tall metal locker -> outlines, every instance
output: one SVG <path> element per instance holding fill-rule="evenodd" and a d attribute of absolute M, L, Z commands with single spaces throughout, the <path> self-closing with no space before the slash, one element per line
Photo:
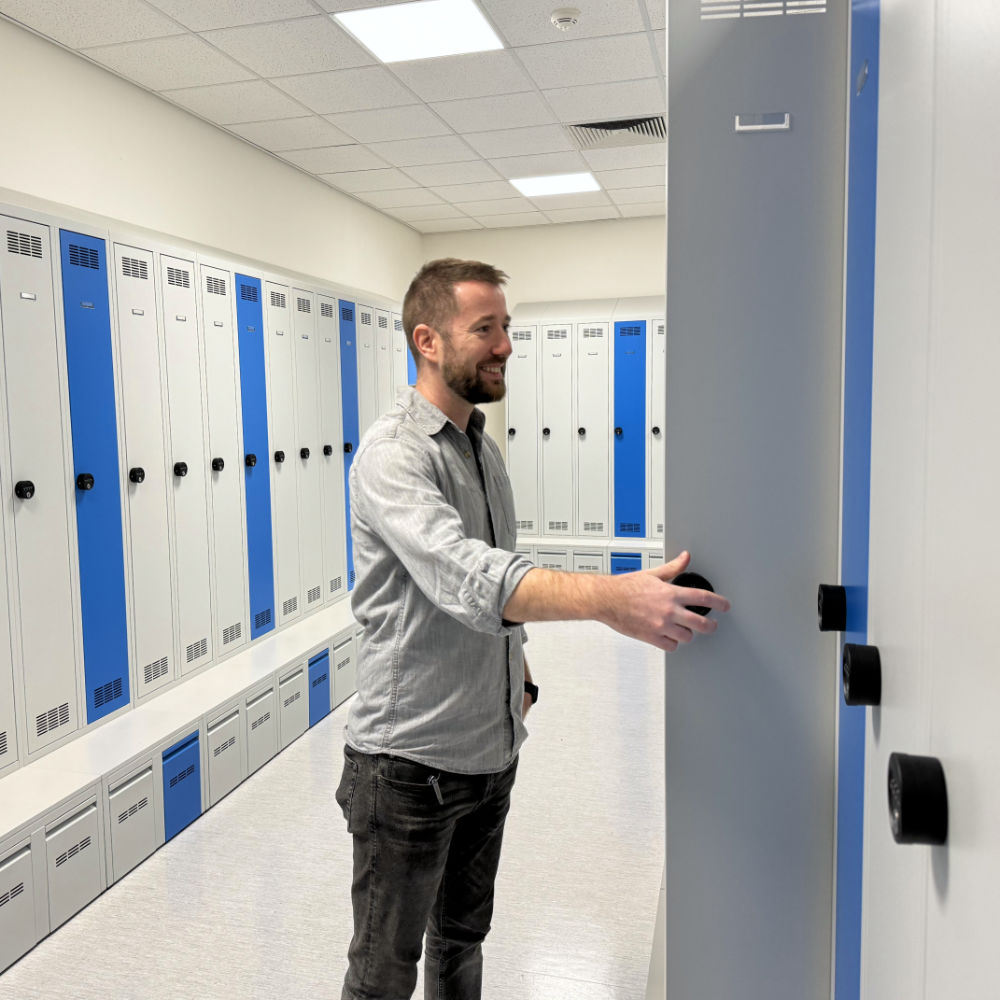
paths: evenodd
<path fill-rule="evenodd" d="M 396 393 L 399 388 L 415 384 L 416 375 L 415 364 L 409 350 L 403 327 L 401 315 L 393 313 L 391 317 L 392 325 L 393 388 L 392 400 L 394 404 Z"/>
<path fill-rule="evenodd" d="M 241 410 L 244 454 L 242 463 L 245 485 L 248 581 L 251 639 L 256 639 L 275 628 L 274 581 L 270 478 L 270 462 L 263 316 L 260 278 L 236 273 L 237 292 L 236 301 L 239 359 Z"/>
<path fill-rule="evenodd" d="M 18 588 L 17 613 L 13 622 L 21 662 L 29 754 L 75 730 L 79 724 L 75 633 L 77 616 L 72 583 L 68 449 L 63 433 L 64 405 L 54 306 L 50 228 L 24 220 L 2 217 L 6 240 L 0 255 L 0 297 L 10 470 L 5 472 L 5 504 L 13 528 L 8 546 Z"/>
<path fill-rule="evenodd" d="M 393 338 L 389 312 L 382 310 L 375 310 L 375 336 L 376 350 L 375 354 L 376 372 L 376 412 L 379 417 L 391 408 L 394 396 L 394 371 Z"/>
<path fill-rule="evenodd" d="M 355 303 L 340 299 L 340 354 L 341 396 L 343 423 L 343 469 L 345 500 L 345 531 L 348 584 L 348 590 L 353 588 L 355 577 L 351 534 L 349 486 L 350 470 L 360 439 L 358 392 L 358 356 L 356 331 L 357 313 Z"/>
<path fill-rule="evenodd" d="M 574 497 L 573 441 L 577 429 L 572 426 L 573 369 L 573 350 L 572 323 L 541 326 L 542 348 L 542 419 L 541 442 L 543 533 L 554 535 L 571 535 L 574 529 Z"/>
<path fill-rule="evenodd" d="M 346 564 L 344 475 L 340 377 L 338 313 L 336 299 L 318 294 L 319 315 L 317 321 L 319 356 L 320 404 L 322 455 L 320 462 L 322 487 L 323 567 L 326 600 L 335 600 L 347 593 Z"/>
<path fill-rule="evenodd" d="M 125 547 L 114 364 L 106 241 L 61 229 L 62 287 L 72 436 L 83 649 L 88 723 L 130 703 L 129 651 L 125 575 Z"/>
<path fill-rule="evenodd" d="M 201 307 L 207 400 L 213 566 L 212 583 L 216 612 L 215 648 L 225 653 L 238 648 L 249 640 L 246 600 L 247 588 L 244 540 L 244 515 L 241 486 L 241 470 L 243 466 L 239 426 L 239 376 L 233 325 L 233 282 L 231 272 L 202 264 L 200 268 Z"/>
<path fill-rule="evenodd" d="M 321 482 L 323 457 L 320 438 L 319 366 L 320 361 L 316 329 L 315 296 L 311 291 L 293 289 L 294 307 L 293 317 L 295 380 L 295 408 L 297 431 L 293 447 L 297 474 L 300 565 L 299 607 L 303 609 L 318 607 L 324 603 L 323 539 Z"/>
<path fill-rule="evenodd" d="M 273 455 L 273 486 L 278 624 L 292 620 L 300 615 L 299 588 L 300 569 L 298 509 L 296 467 L 297 457 L 294 397 L 294 378 L 291 313 L 288 301 L 289 287 L 266 281 L 265 315 L 266 319 L 269 398 Z"/>
<path fill-rule="evenodd" d="M 362 437 L 379 414 L 377 367 L 376 359 L 378 351 L 375 328 L 375 312 L 373 308 L 359 303 L 357 307 L 357 345 L 358 403 L 360 430 Z"/>
<path fill-rule="evenodd" d="M 209 524 L 207 493 L 209 471 L 203 412 L 204 393 L 197 316 L 197 280 L 193 262 L 160 254 L 159 261 L 163 334 L 165 347 L 170 476 L 173 520 L 173 548 L 176 572 L 177 626 L 181 674 L 213 660 L 212 597 L 210 577 Z"/>
<path fill-rule="evenodd" d="M 539 533 L 540 516 L 539 411 L 540 390 L 537 327 L 533 326 L 511 327 L 509 333 L 513 350 L 507 362 L 507 462 L 515 503 L 516 526 L 518 534 L 534 535 Z"/>
<path fill-rule="evenodd" d="M 646 347 L 647 322 L 643 320 L 615 322 L 614 383 L 614 536 L 619 537 L 646 537 L 646 450 L 645 446 L 646 416 Z"/>
<path fill-rule="evenodd" d="M 162 411 L 161 357 L 158 337 L 153 255 L 150 251 L 114 243 L 114 253 L 126 466 L 128 470 L 127 504 L 132 578 L 133 632 L 137 693 L 140 697 L 170 682 L 174 675 L 174 640 L 166 466 L 167 460 Z"/>
<path fill-rule="evenodd" d="M 652 320 L 648 351 L 650 357 L 649 374 L 649 413 L 647 419 L 649 506 L 647 526 L 649 537 L 662 539 L 664 534 L 665 452 L 664 444 L 665 438 L 664 424 L 665 420 L 666 348 L 665 320 Z"/>
<path fill-rule="evenodd" d="M 605 537 L 609 534 L 610 514 L 610 418 L 609 325 L 606 321 L 576 324 L 576 401 L 577 423 L 575 442 L 577 475 L 576 500 L 576 531 L 582 537 Z"/>

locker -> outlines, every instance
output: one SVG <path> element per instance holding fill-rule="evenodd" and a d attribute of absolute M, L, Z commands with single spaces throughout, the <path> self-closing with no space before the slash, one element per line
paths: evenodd
<path fill-rule="evenodd" d="M 243 467 L 240 434 L 239 379 L 233 323 L 233 285 L 231 272 L 202 264 L 200 270 L 201 311 L 207 402 L 211 528 L 213 561 L 212 583 L 216 612 L 215 649 L 225 654 L 240 647 L 249 639 L 246 604 L 247 580 L 244 541 L 244 514 L 240 471 Z"/>
<path fill-rule="evenodd" d="M 205 441 L 203 372 L 197 314 L 197 279 L 193 262 L 160 254 L 159 263 L 163 336 L 165 349 L 169 459 L 173 523 L 172 539 L 176 580 L 176 622 L 182 674 L 209 663 L 214 657 L 210 576 L 209 525 L 207 493 L 210 470 Z"/>
<path fill-rule="evenodd" d="M 353 457 L 360 440 L 358 351 L 357 342 L 357 311 L 354 303 L 346 300 L 340 300 L 340 339 L 341 391 L 343 442 L 343 473 L 345 497 L 345 532 L 348 585 L 349 590 L 353 588 L 355 576 L 350 524 L 349 477 Z"/>
<path fill-rule="evenodd" d="M 614 536 L 619 537 L 645 537 L 646 486 L 645 481 L 646 456 L 645 439 L 646 417 L 646 321 L 616 321 L 614 325 L 615 337 L 614 370 Z"/>
<path fill-rule="evenodd" d="M 109 810 L 111 834 L 111 881 L 115 882 L 152 854 L 156 847 L 155 798 L 152 764 L 109 790 Z"/>
<path fill-rule="evenodd" d="M 615 575 L 637 571 L 642 569 L 642 557 L 641 553 L 626 552 L 611 552 L 610 557 L 611 574 Z"/>
<path fill-rule="evenodd" d="M 130 703 L 128 618 L 125 581 L 125 553 L 113 343 L 110 308 L 106 241 L 61 229 L 62 287 L 73 454 L 73 481 L 90 489 L 75 489 L 75 499 L 83 647 L 88 723 Z"/>
<path fill-rule="evenodd" d="M 648 481 L 649 509 L 647 523 L 648 537 L 662 539 L 664 534 L 665 456 L 665 431 L 664 427 L 666 410 L 665 388 L 666 384 L 666 343 L 665 320 L 659 319 L 652 321 L 649 347 L 650 361 L 648 376 L 650 409 L 647 421 L 647 433 L 649 463 Z"/>
<path fill-rule="evenodd" d="M 394 396 L 394 373 L 393 338 L 389 312 L 384 310 L 375 310 L 375 342 L 376 388 L 376 417 L 386 413 L 392 408 Z"/>
<path fill-rule="evenodd" d="M 171 586 L 170 537 L 166 472 L 167 455 L 163 421 L 163 397 L 161 356 L 157 328 L 153 254 L 146 250 L 114 243 L 114 255 L 125 448 L 129 482 L 126 490 L 131 566 L 133 638 L 136 673 L 136 692 L 140 697 L 166 685 L 174 676 L 174 625 Z"/>
<path fill-rule="evenodd" d="M 30 843 L 22 847 L 14 850 L 0 860 L 0 973 L 33 947 L 37 942 L 34 881 Z"/>
<path fill-rule="evenodd" d="M 516 527 L 518 534 L 534 535 L 539 533 L 540 507 L 540 481 L 539 400 L 541 396 L 539 381 L 539 363 L 537 326 L 517 326 L 508 330 L 513 350 L 507 362 L 507 461 L 515 502 Z"/>
<path fill-rule="evenodd" d="M 356 646 L 354 634 L 347 634 L 340 637 L 334 642 L 333 658 L 335 666 L 333 702 L 335 706 L 339 705 L 356 692 Z"/>
<path fill-rule="evenodd" d="M 315 294 L 309 291 L 292 289 L 295 305 L 293 314 L 295 381 L 295 408 L 297 432 L 294 438 L 294 463 L 297 475 L 299 550 L 300 566 L 299 607 L 308 610 L 321 606 L 325 599 L 323 563 L 322 485 L 323 457 L 322 451 L 319 388 L 320 355 L 316 329 Z"/>
<path fill-rule="evenodd" d="M 568 553 L 564 550 L 544 550 L 539 548 L 536 554 L 536 564 L 539 568 L 565 571 L 569 569 L 570 563 Z"/>
<path fill-rule="evenodd" d="M 573 572 L 582 573 L 603 574 L 605 571 L 605 562 L 603 552 L 596 551 L 588 552 L 581 552 L 575 551 L 573 554 Z"/>
<path fill-rule="evenodd" d="M 542 346 L 542 417 L 541 444 L 543 533 L 551 535 L 571 535 L 574 528 L 573 498 L 575 491 L 573 460 L 575 430 L 572 426 L 573 373 L 573 351 L 572 324 L 541 326 Z"/>
<path fill-rule="evenodd" d="M 249 698 L 246 704 L 248 775 L 252 773 L 273 757 L 277 750 L 277 713 L 274 687 L 272 685 L 262 692 Z"/>
<path fill-rule="evenodd" d="M 5 544 L 2 520 L 0 520 L 0 610 L 0 642 L 0 774 L 7 767 L 16 763 L 19 757 L 14 694 L 13 662 L 11 652 L 8 610 L 10 606 L 7 595 L 7 548 Z"/>
<path fill-rule="evenodd" d="M 309 687 L 309 727 L 313 726 L 331 711 L 330 657 L 329 648 L 310 658 L 308 675 Z"/>
<path fill-rule="evenodd" d="M 14 624 L 22 667 L 28 753 L 35 751 L 79 728 L 75 638 L 76 615 L 71 568 L 67 453 L 63 433 L 64 408 L 55 318 L 49 227 L 3 216 L 6 239 L 0 255 L 0 296 L 10 472 L 7 477 L 5 501 L 12 526 L 8 550 L 19 592 Z"/>
<path fill-rule="evenodd" d="M 52 932 L 99 895 L 103 890 L 100 860 L 101 841 L 98 822 L 98 810 L 96 802 L 92 801 L 67 819 L 45 830 L 45 838 L 48 881 L 49 925 Z"/>
<path fill-rule="evenodd" d="M 236 300 L 239 358 L 241 410 L 244 454 L 242 464 L 245 488 L 250 637 L 255 640 L 275 627 L 274 600 L 274 566 L 271 509 L 270 460 L 264 329 L 260 279 L 236 273 L 238 292 Z"/>
<path fill-rule="evenodd" d="M 589 322 L 576 325 L 576 376 L 575 380 L 577 423 L 575 440 L 577 479 L 575 516 L 578 534 L 583 537 L 605 537 L 609 534 L 610 515 L 610 446 L 609 323 Z"/>
<path fill-rule="evenodd" d="M 208 786 L 209 805 L 213 806 L 238 786 L 243 779 L 242 754 L 242 728 L 239 708 L 237 707 L 222 718 L 208 726 L 207 733 Z"/>
<path fill-rule="evenodd" d="M 358 303 L 357 308 L 357 324 L 356 333 L 357 341 L 358 411 L 361 437 L 379 415 L 378 405 L 377 350 L 375 330 L 375 312 L 372 307 Z"/>
<path fill-rule="evenodd" d="M 399 388 L 415 384 L 416 378 L 416 370 L 412 355 L 408 348 L 401 316 L 393 313 L 391 317 L 392 327 L 393 386 L 392 400 L 393 404 Z"/>
<path fill-rule="evenodd" d="M 664 565 L 665 559 L 663 553 L 659 552 L 646 552 L 645 568 L 649 569 Z"/>
<path fill-rule="evenodd" d="M 201 779 L 200 736 L 196 731 L 163 751 L 162 756 L 164 828 L 165 841 L 168 841 L 201 815 Z"/>
<path fill-rule="evenodd" d="M 343 478 L 344 464 L 340 387 L 339 336 L 337 304 L 335 299 L 319 294 L 319 316 L 317 321 L 319 349 L 320 402 L 322 457 L 318 459 L 321 471 L 322 490 L 323 576 L 326 600 L 334 600 L 347 594 L 345 531 L 345 499 Z"/>
<path fill-rule="evenodd" d="M 282 750 L 306 731 L 309 724 L 309 711 L 308 676 L 305 666 L 299 666 L 279 681 L 278 697 L 279 701 L 279 727 L 280 745 Z"/>

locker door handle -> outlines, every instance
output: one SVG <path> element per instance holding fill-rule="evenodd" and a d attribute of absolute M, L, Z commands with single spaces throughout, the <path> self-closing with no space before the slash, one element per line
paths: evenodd
<path fill-rule="evenodd" d="M 586 434 L 586 430 L 584 427 L 580 427 L 579 429 L 578 427 L 578 435 L 583 438 Z"/>
<path fill-rule="evenodd" d="M 211 467 L 214 472 L 219 472 L 223 471 L 225 464 L 224 459 L 220 457 L 212 458 Z"/>
<path fill-rule="evenodd" d="M 550 428 L 545 427 L 542 432 L 544 438 L 545 437 L 549 437 L 551 433 Z"/>
<path fill-rule="evenodd" d="M 333 452 L 333 445 L 326 444 L 323 448 L 323 452 L 324 456 L 328 457 L 332 456 Z"/>
<path fill-rule="evenodd" d="M 129 470 L 129 480 L 134 484 L 139 484 L 143 482 L 145 478 L 145 473 L 143 467 L 134 467 Z"/>
<path fill-rule="evenodd" d="M 881 667 L 879 650 L 876 646 L 845 643 L 842 660 L 842 680 L 844 697 L 846 705 L 879 705 L 881 697 Z"/>
<path fill-rule="evenodd" d="M 714 588 L 707 578 L 697 573 L 687 571 L 679 574 L 670 582 L 676 586 L 706 590 L 715 593 Z M 686 608 L 702 616 L 707 615 L 711 609 L 706 607 L 693 605 Z"/>
<path fill-rule="evenodd" d="M 845 631 L 847 614 L 846 607 L 846 589 L 841 586 L 820 584 L 818 591 L 817 603 L 820 631 Z"/>
<path fill-rule="evenodd" d="M 188 465 L 184 462 L 178 462 L 174 464 L 173 470 L 175 477 L 183 477 L 187 475 L 188 471 Z"/>
<path fill-rule="evenodd" d="M 283 463 L 285 460 L 285 454 L 283 450 L 279 450 L 274 453 L 274 461 L 279 464 Z"/>
<path fill-rule="evenodd" d="M 516 436 L 516 429 L 512 427 L 508 429 L 508 438 L 512 438 Z"/>
<path fill-rule="evenodd" d="M 661 435 L 661 430 L 659 426 L 654 426 L 652 429 L 652 434 L 657 437 Z"/>
<path fill-rule="evenodd" d="M 245 455 L 245 465 L 251 468 L 255 466 L 257 462 L 257 457 L 254 453 L 249 453 Z"/>
<path fill-rule="evenodd" d="M 615 437 L 620 438 L 623 436 L 623 427 L 614 427 L 614 433 Z"/>
<path fill-rule="evenodd" d="M 948 806 L 945 776 L 938 758 L 897 753 L 892 753 L 889 758 L 887 787 L 891 829 L 895 841 L 900 844 L 919 844 L 942 845 L 947 841 L 948 821 Z"/>
<path fill-rule="evenodd" d="M 307 446 L 300 449 L 300 458 L 304 460 L 308 460 L 310 456 L 310 450 Z"/>
<path fill-rule="evenodd" d="M 93 488 L 95 481 L 93 475 L 86 473 L 82 473 L 77 476 L 76 483 L 77 488 L 83 491 L 87 491 Z"/>
<path fill-rule="evenodd" d="M 344 453 L 349 454 L 353 452 L 353 444 L 350 442 L 344 442 Z"/>
<path fill-rule="evenodd" d="M 34 495 L 35 489 L 33 482 L 29 481 L 20 481 L 16 483 L 14 491 L 17 498 L 23 500 L 31 499 Z"/>

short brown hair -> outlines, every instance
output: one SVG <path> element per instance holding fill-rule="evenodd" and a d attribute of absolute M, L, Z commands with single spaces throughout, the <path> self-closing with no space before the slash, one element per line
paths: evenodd
<path fill-rule="evenodd" d="M 402 321 L 409 349 L 417 364 L 421 364 L 421 357 L 414 346 L 413 333 L 417 325 L 424 324 L 446 334 L 457 311 L 454 288 L 457 283 L 465 281 L 481 281 L 497 286 L 504 285 L 508 276 L 503 271 L 483 262 L 453 258 L 444 258 L 427 262 L 412 280 L 403 301 Z"/>

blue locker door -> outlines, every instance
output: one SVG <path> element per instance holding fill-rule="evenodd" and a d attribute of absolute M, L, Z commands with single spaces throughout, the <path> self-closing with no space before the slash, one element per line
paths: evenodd
<path fill-rule="evenodd" d="M 244 464 L 246 499 L 251 641 L 274 629 L 274 589 L 267 408 L 263 320 L 260 279 L 236 273 L 237 293 L 236 298 L 243 428 L 245 459 Z"/>
<path fill-rule="evenodd" d="M 626 573 L 639 571 L 642 567 L 642 558 L 640 553 L 612 552 L 610 560 L 611 571 L 611 575 L 618 575 Z"/>
<path fill-rule="evenodd" d="M 646 497 L 645 415 L 646 403 L 646 321 L 615 322 L 614 394 L 614 503 L 615 537 L 645 537 Z"/>
<path fill-rule="evenodd" d="M 328 714 L 331 709 L 330 668 L 329 650 L 327 649 L 316 655 L 309 660 L 309 727 L 314 725 Z"/>
<path fill-rule="evenodd" d="M 195 732 L 164 751 L 162 755 L 165 841 L 169 840 L 201 815 L 200 746 L 199 734 Z"/>
<path fill-rule="evenodd" d="M 88 724 L 130 703 L 124 558 L 114 376 L 105 241 L 60 229 L 63 299 L 75 478 L 82 484 L 91 482 L 78 477 L 92 477 L 92 489 L 75 489 L 85 676 Z"/>
<path fill-rule="evenodd" d="M 341 392 L 343 415 L 346 546 L 348 569 L 348 590 L 352 589 L 355 581 L 351 527 L 349 476 L 354 454 L 359 443 L 358 387 L 357 365 L 356 312 L 355 303 L 340 299 L 340 336 Z"/>

